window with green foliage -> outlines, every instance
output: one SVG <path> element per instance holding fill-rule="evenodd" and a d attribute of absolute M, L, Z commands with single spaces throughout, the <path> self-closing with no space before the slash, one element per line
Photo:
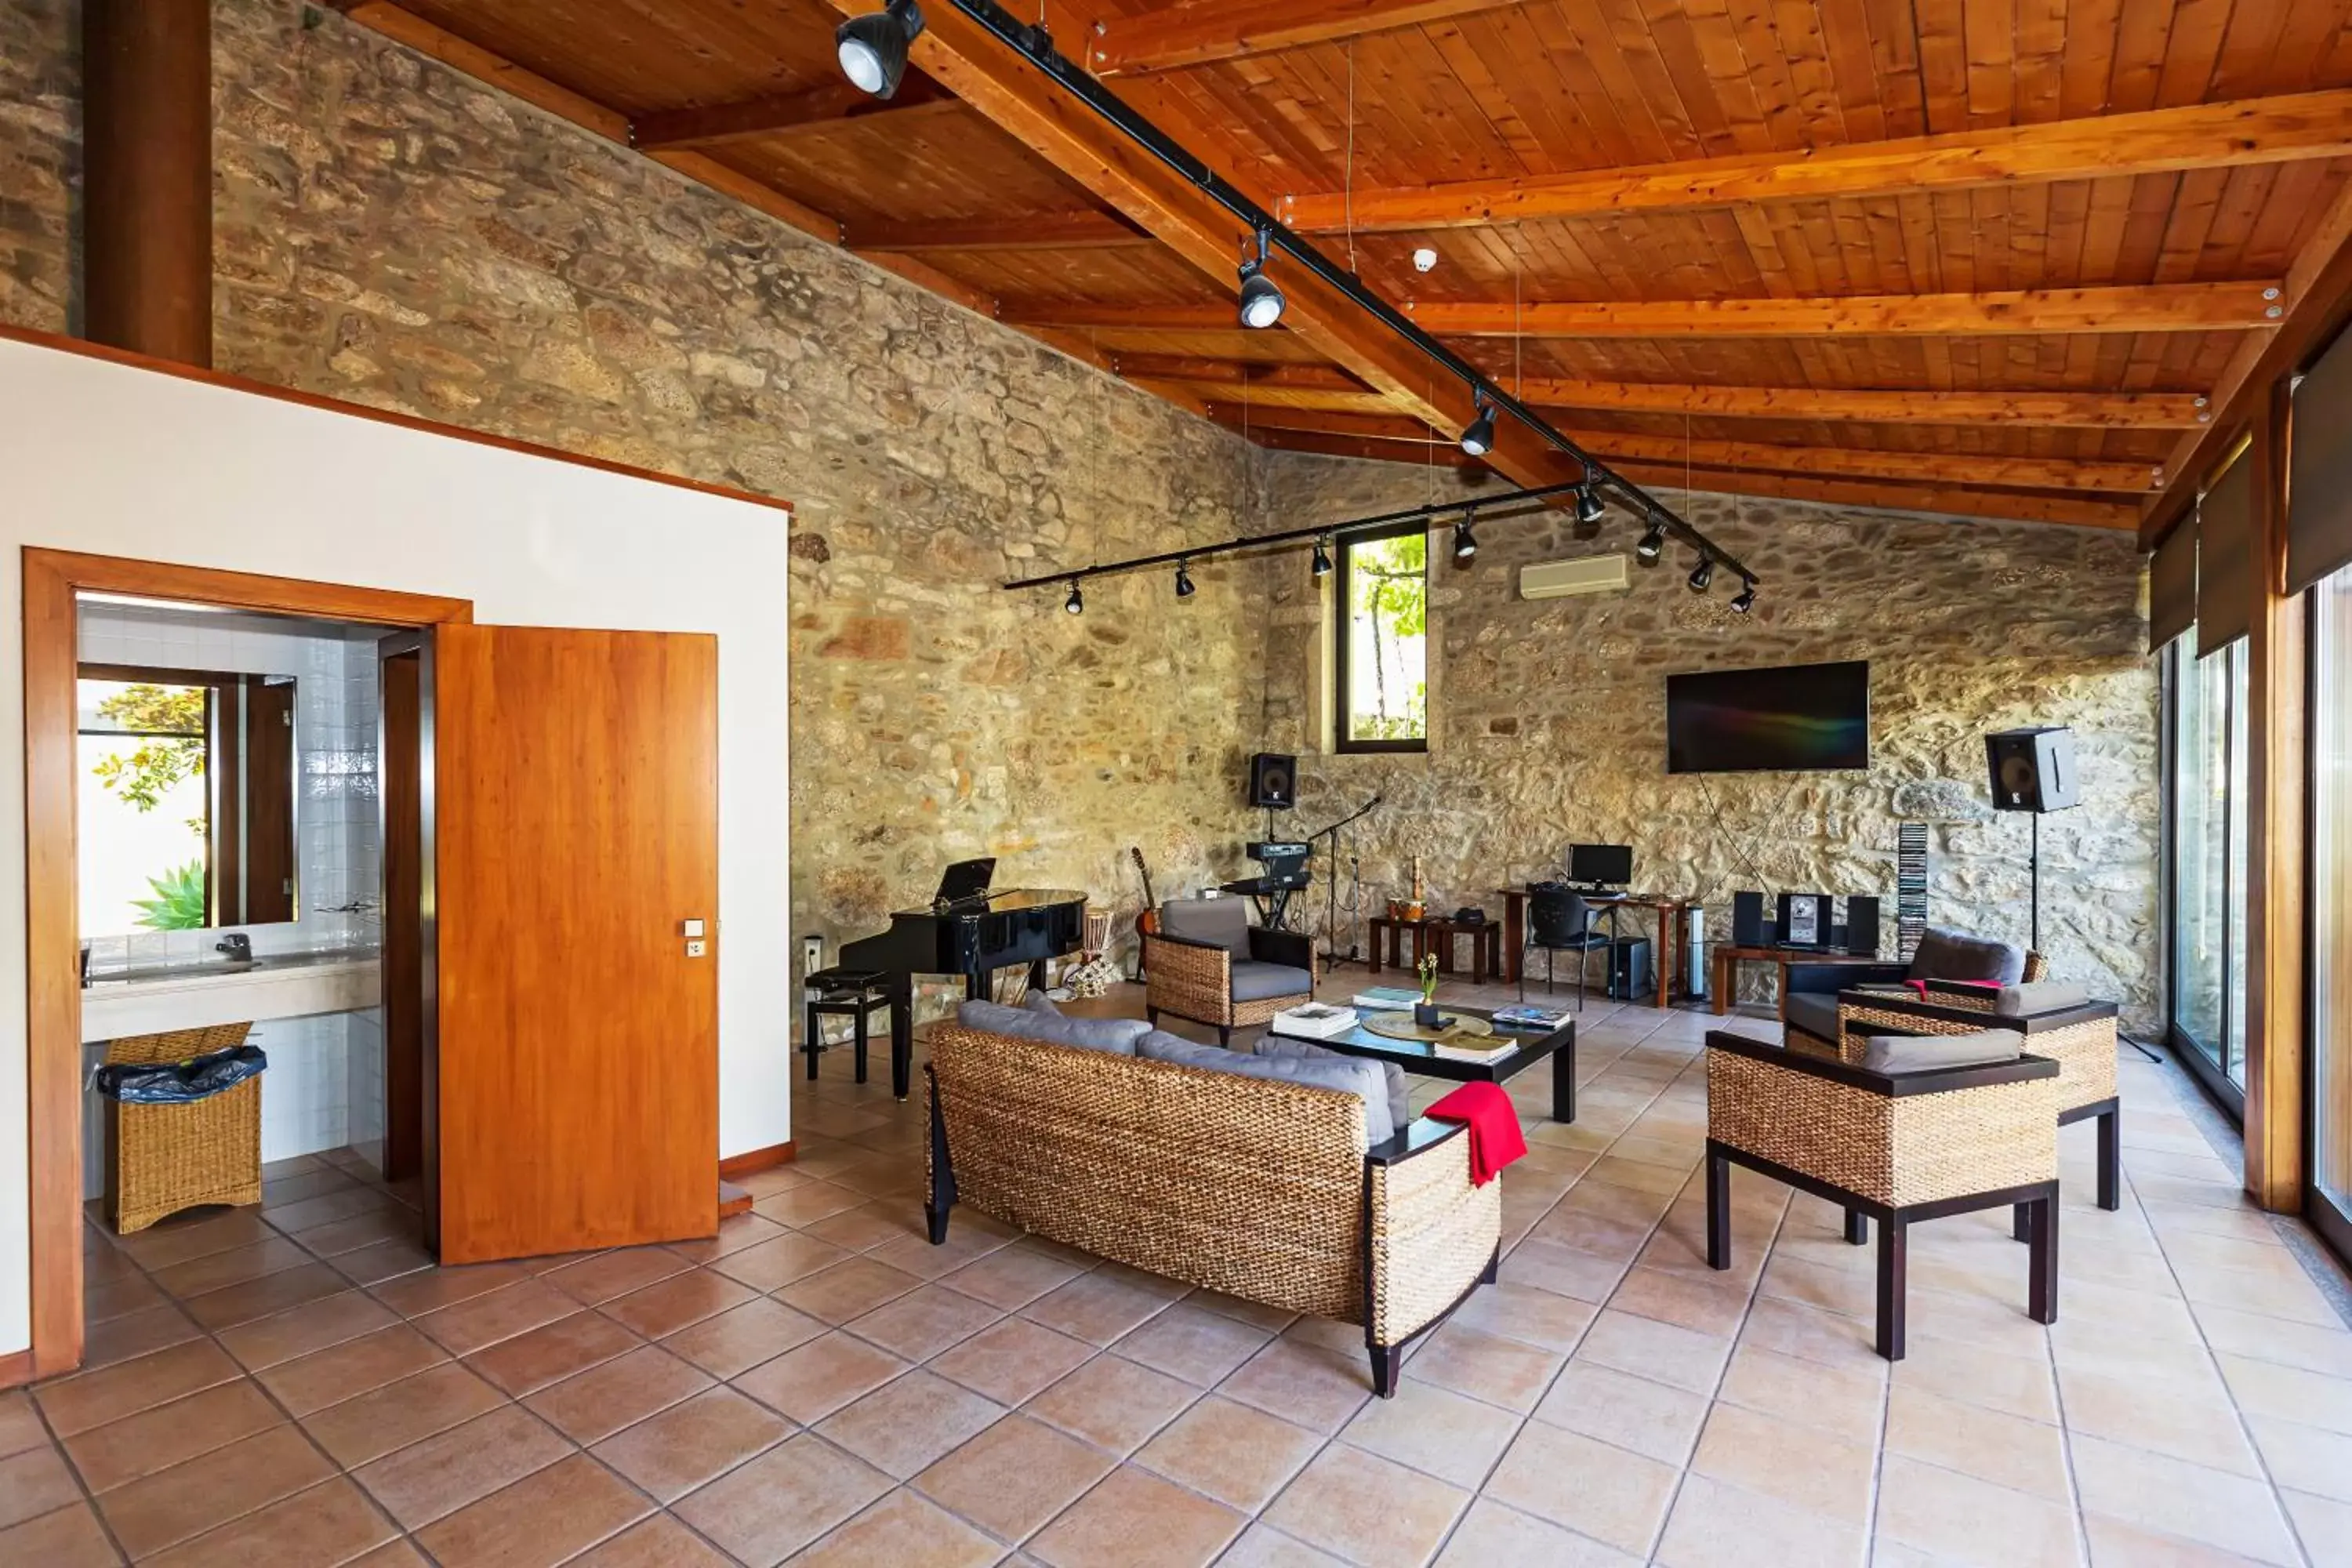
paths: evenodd
<path fill-rule="evenodd" d="M 1342 752 L 1415 752 L 1426 750 L 1429 729 L 1427 662 L 1428 587 L 1426 532 L 1416 524 L 1381 533 L 1341 539 L 1336 555 L 1336 748 Z"/>
<path fill-rule="evenodd" d="M 209 687 L 135 680 L 84 679 L 79 682 L 80 755 L 83 768 L 81 849 L 84 931 L 94 933 L 201 929 L 208 924 L 207 847 L 210 833 L 209 763 Z"/>

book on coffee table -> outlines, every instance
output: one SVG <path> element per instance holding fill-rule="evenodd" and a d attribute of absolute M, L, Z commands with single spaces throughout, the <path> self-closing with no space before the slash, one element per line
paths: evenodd
<path fill-rule="evenodd" d="M 1410 1011 L 1422 1001 L 1422 994 L 1417 989 L 1392 987 L 1372 987 L 1355 994 L 1350 1000 L 1356 1008 L 1374 1012 Z"/>
<path fill-rule="evenodd" d="M 1331 1038 L 1347 1033 L 1358 1026 L 1360 1014 L 1352 1007 L 1317 1003 L 1310 1003 L 1277 1013 L 1268 1025 L 1272 1033 L 1311 1039 Z"/>
<path fill-rule="evenodd" d="M 1551 1008 L 1524 1004 L 1496 1009 L 1492 1016 L 1493 1022 L 1499 1027 L 1542 1031 L 1553 1029 L 1569 1021 L 1572 1016 L 1567 1008 Z"/>
<path fill-rule="evenodd" d="M 1433 1043 L 1432 1054 L 1439 1058 L 1469 1062 L 1492 1063 L 1507 1058 L 1519 1049 L 1518 1042 L 1505 1037 L 1454 1036 Z"/>

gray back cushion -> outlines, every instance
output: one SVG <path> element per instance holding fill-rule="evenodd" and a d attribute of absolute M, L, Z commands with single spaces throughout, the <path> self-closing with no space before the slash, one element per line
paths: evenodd
<path fill-rule="evenodd" d="M 1884 1036 L 1872 1038 L 1861 1065 L 1869 1070 L 1890 1075 L 2016 1061 L 2021 1053 L 2024 1037 L 2014 1029 L 1996 1028 L 1958 1035 Z"/>
<path fill-rule="evenodd" d="M 1121 1055 L 1136 1055 L 1136 1042 L 1150 1030 L 1144 1020 L 1076 1017 L 1042 1012 L 1026 1007 L 1011 1007 L 986 1001 L 968 1000 L 959 1005 L 957 1019 L 963 1026 L 993 1033 Z"/>
<path fill-rule="evenodd" d="M 1993 1010 L 1998 1016 L 2021 1016 L 2084 1005 L 2089 1000 L 2087 989 L 2081 984 L 2066 982 L 2042 981 L 2005 985 L 1996 994 Z"/>
<path fill-rule="evenodd" d="M 1311 1060 L 1372 1060 L 1369 1058 L 1349 1058 L 1317 1042 L 1270 1034 L 1263 1035 L 1254 1047 L 1258 1058 Z M 1392 1127 L 1402 1128 L 1413 1120 L 1409 1086 L 1403 1069 L 1393 1062 L 1371 1061 L 1382 1076 Z"/>
<path fill-rule="evenodd" d="M 1362 1102 L 1367 1140 L 1371 1146 L 1386 1142 L 1395 1131 L 1386 1085 L 1378 1062 L 1341 1057 L 1325 1060 L 1250 1055 L 1154 1030 L 1144 1036 L 1134 1053 L 1144 1058 L 1254 1079 L 1290 1081 L 1354 1094 Z"/>
<path fill-rule="evenodd" d="M 1046 1016 L 1063 1016 L 1057 1004 L 1043 990 L 1032 989 L 1025 994 L 1021 1004 L 1022 1008 Z"/>
<path fill-rule="evenodd" d="M 1159 928 L 1166 934 L 1222 947 L 1239 957 L 1246 959 L 1249 953 L 1247 911 L 1244 902 L 1236 897 L 1221 899 L 1172 900 L 1161 906 Z"/>
<path fill-rule="evenodd" d="M 2026 955 L 2023 947 L 1930 926 L 1924 932 L 1907 971 L 1909 978 L 1924 980 L 1989 981 L 2003 985 L 2016 984 L 2022 979 Z"/>

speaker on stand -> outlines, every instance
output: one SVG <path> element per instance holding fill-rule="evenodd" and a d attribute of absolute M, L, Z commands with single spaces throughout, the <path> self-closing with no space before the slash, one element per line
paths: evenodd
<path fill-rule="evenodd" d="M 2073 732 L 2065 727 L 2041 727 L 1993 732 L 1985 737 L 1995 809 L 2032 814 L 2030 864 L 2032 948 L 2040 951 L 2039 886 L 2039 816 L 2074 806 L 2080 803 Z"/>

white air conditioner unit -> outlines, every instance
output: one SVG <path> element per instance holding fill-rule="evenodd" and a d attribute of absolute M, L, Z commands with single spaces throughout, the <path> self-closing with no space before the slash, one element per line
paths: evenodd
<path fill-rule="evenodd" d="M 1520 568 L 1519 596 L 1528 600 L 1624 591 L 1629 587 L 1628 556 L 1620 553 L 1533 564 Z"/>

